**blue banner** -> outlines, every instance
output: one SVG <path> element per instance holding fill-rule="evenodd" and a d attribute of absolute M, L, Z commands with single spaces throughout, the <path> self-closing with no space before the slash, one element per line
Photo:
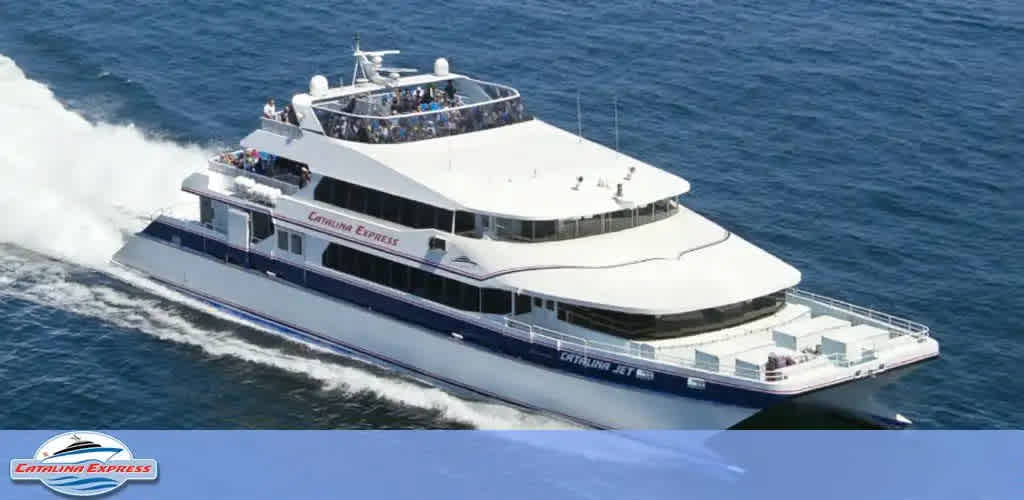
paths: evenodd
<path fill-rule="evenodd" d="M 1 482 L 0 499 L 51 499 L 60 497 L 32 474 L 84 488 L 115 488 L 106 495 L 122 499 L 245 499 L 440 498 L 448 500 L 491 498 L 632 499 L 637 498 L 922 499 L 1024 498 L 1024 431 L 731 431 L 725 432 L 497 431 L 112 431 L 71 433 L 34 431 L 0 431 L 0 446 L 11 461 L 12 479 Z M 92 469 L 120 474 L 115 480 L 86 477 L 89 468 L 77 469 L 81 475 L 61 473 L 76 465 L 59 457 L 90 450 L 130 449 L 130 460 L 118 455 L 106 469 L 96 464 Z M 60 469 L 27 469 L 60 462 Z M 95 445 L 108 434 L 112 445 Z M 117 464 L 141 464 L 128 469 Z"/>

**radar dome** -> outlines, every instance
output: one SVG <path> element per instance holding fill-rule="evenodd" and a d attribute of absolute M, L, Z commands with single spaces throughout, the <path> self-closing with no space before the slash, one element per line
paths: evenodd
<path fill-rule="evenodd" d="M 434 74 L 437 76 L 447 76 L 449 73 L 449 65 L 448 61 L 444 58 L 437 58 L 434 63 Z"/>
<path fill-rule="evenodd" d="M 314 75 L 310 81 L 310 95 L 314 97 L 323 97 L 327 93 L 329 86 L 327 78 L 322 75 Z"/>

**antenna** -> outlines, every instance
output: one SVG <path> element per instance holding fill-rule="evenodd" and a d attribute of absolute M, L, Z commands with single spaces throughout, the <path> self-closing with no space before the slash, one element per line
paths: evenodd
<path fill-rule="evenodd" d="M 355 32 L 354 37 L 354 41 L 353 52 L 356 54 L 360 53 L 360 36 L 358 32 Z M 353 73 L 351 83 L 355 87 L 356 81 L 357 72 L 359 68 L 358 59 L 353 69 Z"/>
<path fill-rule="evenodd" d="M 582 122 L 581 109 L 580 92 L 578 89 L 577 94 L 577 110 L 578 128 L 579 142 L 581 143 L 583 138 L 582 133 Z"/>
<path fill-rule="evenodd" d="M 452 144 L 451 133 L 446 140 L 448 156 L 448 163 L 449 171 L 451 171 L 453 166 L 452 152 L 452 148 L 451 146 Z"/>
<path fill-rule="evenodd" d="M 617 92 L 613 99 L 614 115 L 615 137 L 615 148 L 616 154 L 615 158 L 616 164 L 619 156 L 619 136 L 618 109 Z"/>

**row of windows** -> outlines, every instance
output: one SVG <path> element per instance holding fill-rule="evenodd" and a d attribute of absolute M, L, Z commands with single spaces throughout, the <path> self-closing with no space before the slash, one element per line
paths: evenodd
<path fill-rule="evenodd" d="M 785 302 L 785 290 L 750 300 L 724 306 L 679 314 L 658 316 L 626 313 L 559 303 L 558 319 L 593 330 L 604 332 L 629 339 L 640 340 L 662 339 L 684 337 L 721 329 L 747 322 L 776 312 Z"/>
<path fill-rule="evenodd" d="M 478 287 L 430 273 L 423 270 L 330 242 L 322 255 L 322 266 L 358 277 L 458 309 L 494 314 L 507 314 L 513 311 L 512 293 L 505 290 Z M 517 313 L 530 311 L 529 297 L 517 294 L 515 302 Z"/>
<path fill-rule="evenodd" d="M 453 211 L 328 177 L 323 177 L 314 191 L 315 200 L 417 229 L 431 228 L 477 238 L 488 232 L 496 239 L 509 241 L 538 242 L 571 239 L 627 229 L 663 219 L 679 212 L 679 203 L 673 199 L 664 199 L 639 207 L 585 217 L 577 217 L 560 220 L 531 221 L 496 217 L 491 229 L 490 217 L 463 211 Z"/>
<path fill-rule="evenodd" d="M 447 232 L 456 231 L 472 230 L 474 226 L 474 216 L 465 212 L 453 213 L 452 211 L 387 193 L 328 177 L 322 177 L 314 191 L 314 199 L 346 209 L 417 229 L 434 228 Z"/>
<path fill-rule="evenodd" d="M 502 240 L 533 242 L 554 241 L 578 238 L 627 229 L 666 218 L 678 212 L 679 204 L 675 199 L 664 199 L 639 207 L 585 217 L 579 217 L 560 220 L 527 221 L 505 218 L 495 218 L 495 238 Z"/>

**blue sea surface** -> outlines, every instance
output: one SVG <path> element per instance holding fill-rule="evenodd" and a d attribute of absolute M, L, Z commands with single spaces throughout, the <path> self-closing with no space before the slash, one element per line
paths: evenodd
<path fill-rule="evenodd" d="M 146 158 L 180 148 L 182 161 L 234 143 L 254 128 L 266 97 L 286 101 L 316 74 L 350 79 L 352 33 L 360 32 L 364 48 L 403 50 L 391 63 L 428 70 L 436 57 L 448 57 L 452 70 L 517 87 L 531 113 L 564 129 L 577 128 L 576 97 L 580 93 L 584 136 L 614 145 L 613 102 L 618 101 L 621 151 L 680 175 L 693 183 L 684 203 L 801 269 L 804 288 L 926 323 L 942 345 L 942 356 L 882 392 L 881 399 L 925 428 L 1024 428 L 1024 325 L 1024 2 L 1017 0 L 961 0 L 578 2 L 447 2 L 426 5 L 387 1 L 330 4 L 160 1 L 137 4 L 107 0 L 31 2 L 0 0 L 0 51 L 32 81 L 45 84 L 65 109 L 106 127 L 103 134 L 61 137 L 44 101 L 27 103 L 9 90 L 27 85 L 13 76 L 0 91 L 0 135 L 20 137 L 0 151 L 0 376 L 0 427 L 215 428 L 541 427 L 560 424 L 527 412 L 453 395 L 400 375 L 283 340 L 125 284 L 67 255 L 92 243 L 33 208 L 39 199 L 52 211 L 108 213 L 105 197 L 69 194 L 95 178 L 118 182 L 156 175 Z M 31 152 L 87 147 L 88 157 L 68 166 Z M 119 140 L 140 131 L 146 142 Z M 161 189 L 177 190 L 180 176 Z"/>

